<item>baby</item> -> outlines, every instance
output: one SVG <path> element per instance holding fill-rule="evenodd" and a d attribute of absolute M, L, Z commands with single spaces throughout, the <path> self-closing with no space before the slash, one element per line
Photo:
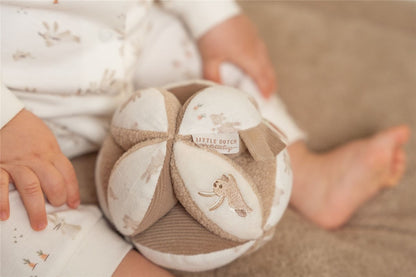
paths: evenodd
<path fill-rule="evenodd" d="M 265 46 L 251 22 L 232 1 L 200 2 L 167 1 L 162 3 L 163 10 L 150 2 L 117 1 L 89 2 L 45 0 L 33 2 L 2 1 L 2 21 L 13 28 L 2 28 L 1 154 L 0 161 L 0 215 L 2 234 L 1 264 L 4 276 L 15 276 L 32 273 L 51 276 L 110 276 L 125 276 L 132 273 L 141 273 L 145 276 L 169 276 L 168 272 L 155 266 L 136 252 L 107 226 L 97 207 L 80 205 L 78 185 L 74 170 L 68 158 L 97 150 L 107 131 L 109 117 L 115 109 L 134 89 L 201 77 L 217 82 L 242 86 L 251 78 L 259 89 L 246 85 L 249 91 L 258 101 L 263 115 L 287 133 L 294 178 L 291 205 L 308 219 L 325 229 L 334 229 L 343 225 L 360 205 L 383 188 L 397 185 L 405 169 L 405 154 L 403 147 L 411 133 L 405 125 L 383 131 L 368 138 L 353 141 L 327 153 L 317 154 L 307 148 L 304 134 L 296 125 L 274 93 L 277 88 L 274 71 Z M 240 79 L 238 72 L 221 72 L 221 65 L 226 62 L 232 63 L 245 73 Z M 176 13 L 181 21 L 167 11 Z"/>

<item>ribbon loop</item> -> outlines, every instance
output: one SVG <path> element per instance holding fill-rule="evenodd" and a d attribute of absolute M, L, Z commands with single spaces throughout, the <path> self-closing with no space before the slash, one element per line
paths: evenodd
<path fill-rule="evenodd" d="M 240 136 L 254 160 L 259 161 L 273 160 L 286 146 L 286 145 L 279 134 L 264 123 L 261 124 L 249 129 L 239 131 Z"/>

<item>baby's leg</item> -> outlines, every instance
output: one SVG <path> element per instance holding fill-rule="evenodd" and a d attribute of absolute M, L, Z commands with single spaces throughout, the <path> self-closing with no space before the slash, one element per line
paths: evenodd
<path fill-rule="evenodd" d="M 138 276 L 166 277 L 172 276 L 170 273 L 152 263 L 148 260 L 142 256 L 136 251 L 130 250 L 119 265 L 113 275 L 115 277 Z"/>
<path fill-rule="evenodd" d="M 305 143 L 305 135 L 299 128 L 287 112 L 282 102 L 277 98 L 266 100 L 262 98 L 255 85 L 251 80 L 241 72 L 229 65 L 224 65 L 222 70 L 223 80 L 227 83 L 250 93 L 257 101 L 264 117 L 271 121 L 287 134 L 289 146 L 288 150 L 291 158 L 294 181 L 290 203 L 307 218 L 322 227 L 329 229 L 334 229 L 344 224 L 359 207 L 363 203 L 377 193 L 380 189 L 397 185 L 405 170 L 405 154 L 403 147 L 409 137 L 409 130 L 407 126 L 402 126 L 386 130 L 366 139 L 353 141 L 324 154 L 317 154 L 309 150 Z"/>
<path fill-rule="evenodd" d="M 362 204 L 382 189 L 397 185 L 405 170 L 405 153 L 403 147 L 410 135 L 410 129 L 406 126 L 398 126 L 380 132 L 370 137 L 349 142 L 331 151 L 321 154 L 314 153 L 309 150 L 303 141 L 299 141 L 290 145 L 288 149 L 291 157 L 294 181 L 290 203 L 306 217 L 322 227 L 332 229 L 339 227 L 345 223 Z"/>

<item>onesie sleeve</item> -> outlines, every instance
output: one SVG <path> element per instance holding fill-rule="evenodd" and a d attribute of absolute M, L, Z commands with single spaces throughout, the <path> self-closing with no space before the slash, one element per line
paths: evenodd
<path fill-rule="evenodd" d="M 4 126 L 21 111 L 24 107 L 23 103 L 2 83 L 0 83 L 0 108 L 1 106 L 0 115 L 0 130 Z"/>
<path fill-rule="evenodd" d="M 200 38 L 203 34 L 216 25 L 240 13 L 241 9 L 234 0 L 213 0 L 209 1 L 203 0 L 194 0 L 190 1 L 178 0 L 166 0 L 161 2 L 164 7 L 179 15 L 183 20 L 189 29 L 193 37 L 196 39 Z"/>

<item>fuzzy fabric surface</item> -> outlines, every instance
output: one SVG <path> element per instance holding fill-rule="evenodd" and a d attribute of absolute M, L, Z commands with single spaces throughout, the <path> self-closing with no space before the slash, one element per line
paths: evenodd
<path fill-rule="evenodd" d="M 352 139 L 363 137 L 396 124 L 407 123 L 415 132 L 416 128 L 416 2 L 315 1 L 308 2 L 290 1 L 242 2 L 244 9 L 257 25 L 268 46 L 279 80 L 279 92 L 290 112 L 307 133 L 309 146 L 318 151 L 328 150 Z M 219 269 L 196 274 L 192 273 L 174 272 L 177 276 L 367 276 L 413 276 L 416 271 L 414 260 L 416 253 L 416 137 L 414 134 L 406 148 L 408 156 L 408 168 L 398 187 L 383 191 L 363 206 L 343 228 L 330 232 L 320 229 L 305 219 L 293 209 L 289 208 L 277 226 L 274 238 L 260 250 Z M 96 203 L 94 180 L 95 153 L 74 159 L 74 163 L 79 179 L 84 203 Z"/>

